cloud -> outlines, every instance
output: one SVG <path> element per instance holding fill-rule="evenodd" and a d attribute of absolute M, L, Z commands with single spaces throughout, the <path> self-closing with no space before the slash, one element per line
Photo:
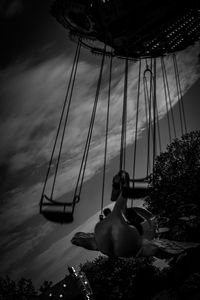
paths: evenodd
<path fill-rule="evenodd" d="M 71 60 L 63 56 L 59 56 L 36 65 L 30 65 L 29 61 L 16 65 L 0 71 L 0 80 L 1 84 L 0 95 L 1 100 L 0 107 L 0 134 L 1 138 L 0 163 L 8 166 L 7 175 L 22 176 L 21 171 L 26 170 L 21 185 L 10 191 L 3 206 L 1 234 L 11 234 L 0 243 L 7 251 L 4 270 L 15 266 L 15 274 L 28 273 L 29 267 L 34 269 L 34 262 L 30 265 L 27 261 L 20 270 L 19 265 L 15 265 L 14 252 L 20 260 L 20 254 L 26 260 L 30 252 L 30 248 L 34 252 L 44 237 L 49 236 L 56 228 L 44 224 L 42 217 L 38 220 L 38 204 L 41 194 L 43 173 L 47 166 L 54 141 L 72 64 Z M 56 197 L 66 197 L 66 193 L 74 188 L 79 170 L 83 152 L 93 105 L 99 69 L 99 65 L 81 61 L 78 68 L 72 103 L 63 148 L 60 166 L 56 183 L 55 192 Z M 101 90 L 87 166 L 85 180 L 92 178 L 100 169 L 103 163 L 105 125 L 107 105 L 108 81 L 108 66 L 106 62 Z M 108 162 L 119 154 L 120 143 L 123 91 L 124 80 L 123 73 L 124 67 L 123 63 L 116 60 L 113 66 L 113 73 L 109 133 L 108 154 L 107 158 Z M 185 50 L 178 55 L 179 69 L 183 94 L 192 86 L 199 77 L 200 73 L 198 62 L 199 47 L 196 45 Z M 135 126 L 138 72 L 138 63 L 130 63 L 129 70 L 127 145 L 132 144 L 134 139 Z M 68 254 L 63 250 L 55 252 L 58 245 L 63 245 L 67 242 L 64 239 L 53 246 L 40 252 L 35 261 L 35 271 L 40 265 L 47 266 L 50 274 L 63 264 L 65 255 L 72 257 L 73 252 L 68 247 Z M 156 70 L 158 75 L 157 88 L 158 110 L 160 119 L 165 116 L 166 110 L 160 64 Z M 166 65 L 173 106 L 177 101 L 177 94 L 174 82 L 174 75 L 170 58 L 166 58 Z M 139 122 L 138 131 L 140 136 L 145 127 L 145 103 L 143 95 L 143 90 L 141 86 L 141 98 L 139 110 Z M 50 178 L 47 191 L 50 187 L 53 178 Z M 53 263 L 53 255 L 57 255 Z M 25 184 L 30 180 L 29 187 Z M 80 251 L 76 250 L 77 258 Z M 28 224 L 33 224 L 32 229 Z M 46 252 L 48 256 L 44 259 Z"/>
<path fill-rule="evenodd" d="M 3 99 L 1 114 L 1 133 L 6 133 L 3 138 L 0 157 L 3 162 L 8 153 L 15 153 L 10 164 L 11 169 L 16 170 L 20 170 L 20 164 L 14 162 L 19 159 L 21 162 L 21 155 L 25 155 L 26 161 L 29 156 L 29 166 L 39 158 L 45 158 L 49 157 L 49 153 L 55 134 L 62 104 L 63 104 L 64 97 L 71 67 L 71 61 L 65 61 L 64 57 L 60 57 L 30 69 L 27 69 L 26 65 L 7 70 L 0 75 L 4 80 L 1 92 L 1 99 Z M 87 93 L 91 85 L 89 75 L 86 75 L 83 80 L 79 80 L 80 85 L 75 92 L 75 103 L 77 98 L 82 99 L 83 103 Z M 79 73 L 82 74 L 82 68 L 88 74 L 89 65 L 80 64 Z M 82 106 L 80 107 L 86 110 L 86 117 L 90 109 L 85 103 L 85 108 Z M 81 122 L 80 115 L 74 123 L 78 126 Z M 95 76 L 95 68 L 92 75 Z M 81 134 L 79 129 L 77 134 Z M 75 136 L 71 135 L 71 139 Z M 85 120 L 83 123 L 89 121 Z"/>
<path fill-rule="evenodd" d="M 1 235 L 1 239 L 0 244 L 2 250 L 1 253 L 1 274 L 5 274 L 7 272 L 12 272 L 27 259 L 29 260 L 31 254 L 42 241 L 52 230 L 52 225 L 48 223 L 45 224 L 40 226 L 41 227 L 35 226 L 28 226 L 24 228 L 17 232 L 17 231 L 10 232 L 8 236 Z"/>
<path fill-rule="evenodd" d="M 63 102 L 71 69 L 71 60 L 61 56 L 31 67 L 26 63 L 13 67 L 1 72 L 0 77 L 2 81 L 1 97 L 3 101 L 1 112 L 0 132 L 1 136 L 0 163 L 6 161 L 11 172 L 17 172 L 31 166 L 44 167 L 48 162 L 55 137 Z M 72 103 L 62 151 L 61 169 L 58 175 L 58 185 L 56 189 L 59 197 L 73 186 L 78 173 L 86 139 L 95 93 L 95 88 L 99 70 L 98 66 L 81 61 L 78 68 Z M 114 65 L 111 100 L 108 155 L 108 161 L 119 153 L 121 126 L 123 90 L 124 81 L 123 74 L 123 64 L 117 61 Z M 98 169 L 102 166 L 106 117 L 108 88 L 107 83 L 108 65 L 106 64 L 104 71 L 104 81 L 100 96 L 95 122 L 86 175 L 87 179 L 91 178 Z M 199 77 L 198 58 L 198 44 L 180 53 L 178 57 L 181 84 L 184 94 Z M 127 144 L 133 143 L 136 112 L 136 108 L 138 73 L 138 62 L 129 65 L 128 111 L 127 134 Z M 160 120 L 166 113 L 163 84 L 161 78 L 161 68 L 158 63 L 157 72 L 157 98 Z M 170 58 L 166 58 L 166 66 L 173 105 L 177 102 L 176 91 L 174 81 L 175 81 Z M 142 85 L 141 90 L 139 113 L 139 124 L 138 131 L 140 136 L 145 126 L 145 106 Z M 64 182 L 68 182 L 64 191 L 62 187 Z"/>
<path fill-rule="evenodd" d="M 62 196 L 63 193 L 75 184 L 81 160 L 81 154 L 83 153 L 83 149 L 87 128 L 86 119 L 89 119 L 92 104 L 92 100 L 88 92 L 88 100 L 83 99 L 83 102 L 72 112 L 71 133 L 68 140 L 69 144 L 73 145 L 72 149 L 73 153 L 77 153 L 77 155 L 66 163 L 59 174 L 56 189 L 57 197 Z M 86 179 L 90 178 L 99 170 L 103 163 L 105 125 L 107 104 L 105 98 L 106 98 L 107 86 L 101 91 L 101 97 L 98 106 L 93 135 L 86 172 Z M 107 158 L 109 162 L 115 155 L 119 154 L 119 150 L 121 138 L 121 123 L 123 91 L 123 84 L 124 78 L 113 78 L 113 84 L 116 88 L 112 91 L 111 102 L 108 154 Z M 182 61 L 180 69 L 180 75 L 183 95 L 199 77 L 199 71 L 197 65 L 197 57 L 198 49 L 196 48 L 191 49 L 180 55 L 179 61 Z M 133 144 L 134 138 L 134 133 L 136 114 L 136 100 L 138 64 L 134 64 L 130 67 L 129 80 L 129 90 L 127 133 L 127 144 Z M 166 106 L 164 96 L 164 90 L 161 78 L 161 68 L 158 66 L 157 94 L 159 118 L 163 118 L 166 113 Z M 166 60 L 166 66 L 170 88 L 172 101 L 172 105 L 175 105 L 178 101 L 174 75 L 174 71 L 172 69 L 172 62 L 169 57 Z M 143 88 L 141 88 L 141 98 L 139 112 L 139 116 L 138 137 L 142 133 L 145 127 L 145 105 L 142 93 Z M 75 131 L 75 138 L 73 141 L 73 134 Z M 184 55 L 188 55 L 186 59 L 184 59 Z"/>

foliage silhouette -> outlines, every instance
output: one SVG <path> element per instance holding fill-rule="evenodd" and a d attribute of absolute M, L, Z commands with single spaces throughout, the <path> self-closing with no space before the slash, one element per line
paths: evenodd
<path fill-rule="evenodd" d="M 154 293 L 158 286 L 159 280 L 160 271 L 152 265 L 152 258 L 141 258 L 137 259 L 131 258 L 109 258 L 102 256 L 100 256 L 92 262 L 88 262 L 81 266 L 81 270 L 86 273 L 94 292 L 94 300 L 103 299 L 109 300 L 114 299 L 141 299 L 147 300 L 147 290 L 149 297 Z"/>
<path fill-rule="evenodd" d="M 200 241 L 200 131 L 194 131 L 184 135 L 179 139 L 175 139 L 167 148 L 166 152 L 161 153 L 156 159 L 154 170 L 154 185 L 150 197 L 146 200 L 147 208 L 157 215 L 169 218 L 169 224 L 170 229 L 168 237 L 176 240 L 185 241 L 191 241 L 196 242 Z"/>
<path fill-rule="evenodd" d="M 35 298 L 37 294 L 37 292 L 34 287 L 32 282 L 31 279 L 29 279 L 21 278 L 16 284 L 11 278 L 7 276 L 4 278 L 0 278 L 0 299 L 7 300 L 26 300 Z"/>
<path fill-rule="evenodd" d="M 40 287 L 39 290 L 41 293 L 45 293 L 46 292 L 52 287 L 53 283 L 52 281 L 48 281 L 46 279 Z"/>

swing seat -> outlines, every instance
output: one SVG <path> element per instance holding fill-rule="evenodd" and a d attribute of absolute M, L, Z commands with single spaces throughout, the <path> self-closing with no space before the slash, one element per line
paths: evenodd
<path fill-rule="evenodd" d="M 113 202 L 117 200 L 119 195 L 122 189 L 122 194 L 124 198 L 135 199 L 143 198 L 148 197 L 153 187 L 149 186 L 148 177 L 146 177 L 141 179 L 137 179 L 133 180 L 129 178 L 129 174 L 128 173 L 124 171 L 120 171 L 116 176 L 114 176 L 112 185 L 113 187 L 111 197 L 111 201 Z M 134 186 L 134 183 L 138 183 L 138 186 Z"/>
<path fill-rule="evenodd" d="M 40 213 L 49 221 L 56 223 L 65 224 L 72 223 L 73 221 L 73 205 L 74 205 L 80 201 L 80 197 L 78 196 L 74 196 L 74 198 L 72 202 L 62 202 L 56 201 L 52 199 L 45 194 L 43 194 L 40 206 Z M 66 211 L 67 206 L 71 208 L 71 211 Z M 46 199 L 46 201 L 45 202 L 42 200 Z"/>
<path fill-rule="evenodd" d="M 131 184 L 136 183 L 142 183 L 140 184 L 145 183 L 150 183 L 150 176 L 145 176 L 147 177 L 140 178 L 130 179 L 130 183 L 133 183 Z"/>
<path fill-rule="evenodd" d="M 125 198 L 134 199 L 144 198 L 148 196 L 149 196 L 150 192 L 152 191 L 152 187 L 136 187 L 132 188 L 124 188 L 123 191 L 123 195 Z"/>
<path fill-rule="evenodd" d="M 72 223 L 73 221 L 73 214 L 70 212 L 58 211 L 48 210 L 45 210 L 41 211 L 41 213 L 47 220 L 56 223 L 65 224 Z"/>

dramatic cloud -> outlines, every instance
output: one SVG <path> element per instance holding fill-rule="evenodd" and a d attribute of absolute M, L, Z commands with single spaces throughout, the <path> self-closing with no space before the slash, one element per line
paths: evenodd
<path fill-rule="evenodd" d="M 62 56 L 31 68 L 25 65 L 11 68 L 0 75 L 4 80 L 2 84 L 1 94 L 2 102 L 0 130 L 1 138 L 0 162 L 7 161 L 10 171 L 15 172 L 31 166 L 38 167 L 44 166 L 49 159 L 58 124 L 61 109 L 71 68 L 71 61 L 67 60 Z M 95 94 L 95 85 L 98 75 L 99 68 L 82 61 L 79 65 L 78 70 L 70 115 L 62 152 L 62 166 L 59 176 L 57 189 L 60 196 L 72 187 L 78 172 L 86 138 Z M 121 73 L 124 67 L 121 63 L 118 67 L 116 63 L 112 86 L 109 138 L 108 160 L 117 155 L 119 150 L 124 78 L 116 75 Z M 102 165 L 107 104 L 107 85 L 104 81 L 101 93 L 93 133 L 86 178 L 90 178 L 95 172 Z M 199 76 L 199 71 L 197 67 L 198 56 L 198 45 L 181 53 L 178 58 L 181 83 L 184 94 Z M 129 66 L 128 114 L 127 131 L 127 145 L 133 142 L 135 122 L 138 73 L 138 62 Z M 158 64 L 157 73 L 157 93 L 159 117 L 162 118 L 166 112 L 160 66 Z M 166 58 L 166 65 L 172 100 L 173 106 L 177 101 L 177 94 L 171 60 Z M 139 112 L 139 134 L 143 130 L 145 119 L 145 109 L 144 98 L 142 94 L 143 89 L 141 85 L 141 96 Z M 108 65 L 105 66 L 104 75 L 108 74 Z M 63 182 L 68 184 L 62 190 Z"/>
<path fill-rule="evenodd" d="M 20 185 L 14 185 L 15 189 L 9 191 L 3 205 L 2 223 L 0 231 L 5 239 L 1 241 L 0 245 L 7 250 L 1 257 L 4 262 L 2 271 L 11 270 L 15 265 L 15 275 L 23 274 L 27 272 L 24 266 L 19 269 L 20 261 L 16 264 L 13 258 L 16 251 L 17 257 L 23 256 L 25 262 L 31 251 L 37 249 L 38 253 L 36 260 L 38 266 L 48 250 L 45 245 L 43 251 L 38 248 L 43 238 L 49 237 L 52 232 L 56 231 L 55 227 L 46 224 L 42 217 L 38 217 L 38 203 L 41 196 L 43 175 L 47 167 L 55 136 L 70 74 L 72 62 L 63 56 L 55 58 L 33 66 L 29 62 L 16 65 L 0 72 L 0 80 L 1 84 L 0 95 L 2 101 L 0 105 L 0 133 L 1 137 L 0 160 L 0 165 L 6 165 L 6 173 L 17 181 L 21 178 Z M 82 60 L 78 66 L 77 75 L 67 129 L 63 146 L 61 161 L 55 189 L 55 197 L 61 197 L 74 188 L 79 170 L 91 115 L 95 94 L 100 64 L 91 64 Z M 107 107 L 108 79 L 108 62 L 106 61 L 103 77 L 103 82 L 100 95 L 86 171 L 85 180 L 92 178 L 100 169 L 103 163 L 105 124 Z M 108 152 L 108 162 L 119 154 L 120 143 L 122 108 L 124 81 L 123 72 L 125 63 L 115 60 L 113 68 L 113 72 Z M 179 70 L 183 94 L 191 87 L 200 76 L 198 61 L 199 44 L 182 52 L 178 56 Z M 127 145 L 132 144 L 134 139 L 138 75 L 138 63 L 129 63 L 128 99 L 127 138 Z M 157 66 L 157 92 L 159 119 L 164 118 L 166 110 L 160 64 Z M 166 58 L 166 66 L 173 105 L 178 102 L 177 95 L 171 58 Z M 145 127 L 145 103 L 143 93 L 143 87 L 141 87 L 141 98 L 139 110 L 139 116 L 138 137 L 142 133 Z M 58 267 L 64 260 L 58 256 L 67 254 L 58 252 L 55 260 Z M 58 243 L 50 248 L 52 252 L 51 259 L 55 254 Z M 52 181 L 51 177 L 47 189 L 48 191 Z M 54 270 L 52 266 L 52 270 L 48 269 L 50 275 Z M 65 245 L 65 238 L 60 243 Z M 76 227 L 70 227 L 66 230 L 74 229 Z M 34 268 L 33 263 L 30 268 Z M 5 177 L 4 173 L 0 176 Z"/>
<path fill-rule="evenodd" d="M 29 68 L 28 64 L 19 65 L 8 69 L 0 74 L 2 85 L 0 95 L 2 99 L 0 129 L 1 138 L 0 163 L 5 163 L 12 174 L 31 167 L 35 170 L 42 168 L 46 168 L 56 134 L 57 127 L 71 69 L 71 61 L 62 56 Z M 57 196 L 61 196 L 74 187 L 79 170 L 89 125 L 95 94 L 95 87 L 98 75 L 99 67 L 83 62 L 79 63 L 71 108 L 63 145 L 61 161 L 56 188 Z M 121 133 L 121 124 L 124 80 L 122 73 L 124 67 L 122 63 L 114 65 L 114 71 L 112 84 L 111 105 L 109 132 L 108 161 L 119 153 Z M 108 87 L 105 78 L 101 91 L 95 122 L 85 178 L 89 180 L 102 165 L 107 105 L 107 100 Z M 188 89 L 199 77 L 198 60 L 198 46 L 190 48 L 178 55 L 179 69 L 183 95 Z M 127 144 L 133 143 L 136 114 L 136 108 L 138 73 L 138 62 L 129 65 L 127 140 Z M 157 69 L 157 103 L 160 120 L 166 113 L 166 109 L 160 63 Z M 173 106 L 177 101 L 177 92 L 171 58 L 166 58 L 166 66 L 172 101 Z M 139 112 L 138 137 L 145 127 L 145 105 L 142 84 L 141 91 Z M 108 64 L 104 69 L 104 78 L 108 77 Z"/>

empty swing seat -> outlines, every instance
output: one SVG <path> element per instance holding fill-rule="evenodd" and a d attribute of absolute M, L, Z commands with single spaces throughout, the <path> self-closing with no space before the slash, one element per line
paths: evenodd
<path fill-rule="evenodd" d="M 40 212 L 42 213 L 41 214 L 49 221 L 57 223 L 65 224 L 73 222 L 73 214 L 70 212 L 58 211 L 48 210 L 44 210 Z"/>
<path fill-rule="evenodd" d="M 42 200 L 40 206 L 40 213 L 49 221 L 62 224 L 65 224 L 73 222 L 73 207 L 79 200 L 79 198 L 75 197 L 74 196 L 74 201 L 70 202 L 62 202 L 56 201 L 50 198 L 46 195 L 45 194 L 42 196 Z M 70 211 L 66 211 L 67 206 L 68 207 L 70 207 Z M 45 199 L 46 201 L 43 200 Z"/>
<path fill-rule="evenodd" d="M 123 191 L 123 196 L 127 198 L 134 199 L 144 198 L 150 195 L 151 191 L 152 191 L 152 187 L 144 187 L 140 186 L 142 187 L 126 188 L 124 188 Z"/>

